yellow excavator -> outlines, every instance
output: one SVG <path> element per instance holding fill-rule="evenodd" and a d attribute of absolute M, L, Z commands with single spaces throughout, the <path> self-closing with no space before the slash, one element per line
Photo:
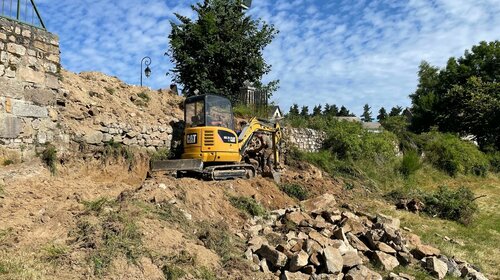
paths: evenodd
<path fill-rule="evenodd" d="M 248 162 L 248 155 L 252 141 L 257 133 L 265 133 L 271 136 L 272 144 L 274 165 L 271 174 L 275 181 L 279 181 L 278 165 L 279 161 L 279 151 L 278 146 L 282 136 L 279 124 L 253 117 L 238 133 L 234 129 L 234 120 L 231 102 L 226 98 L 220 96 L 207 94 L 189 97 L 184 101 L 184 116 L 185 126 L 182 144 L 183 148 L 181 159 L 150 161 L 150 171 L 175 171 L 179 177 L 183 176 L 198 177 L 208 180 L 222 180 L 240 178 L 251 178 L 256 176 L 257 168 Z"/>

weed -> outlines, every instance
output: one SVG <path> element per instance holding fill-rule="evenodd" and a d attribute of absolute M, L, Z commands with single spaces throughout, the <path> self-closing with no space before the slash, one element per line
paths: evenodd
<path fill-rule="evenodd" d="M 180 209 L 173 205 L 169 203 L 160 203 L 155 210 L 155 212 L 162 220 L 179 225 L 182 227 L 188 226 L 189 222 L 182 211 L 180 211 Z"/>
<path fill-rule="evenodd" d="M 175 280 L 180 279 L 186 275 L 186 272 L 180 268 L 176 266 L 169 265 L 165 265 L 162 267 L 162 271 L 164 275 L 167 280 Z"/>
<path fill-rule="evenodd" d="M 14 164 L 14 161 L 10 159 L 7 159 L 3 161 L 3 166 L 6 166 Z"/>
<path fill-rule="evenodd" d="M 50 244 L 43 248 L 44 254 L 44 259 L 52 263 L 60 263 L 66 257 L 67 257 L 69 249 L 67 246 L 54 244 Z"/>
<path fill-rule="evenodd" d="M 46 145 L 44 150 L 41 155 L 42 160 L 46 165 L 49 169 L 52 175 L 55 175 L 57 171 L 56 165 L 57 161 L 57 151 L 54 145 L 49 144 L 47 145 Z"/>
<path fill-rule="evenodd" d="M 262 216 L 266 214 L 266 209 L 259 203 L 253 198 L 249 197 L 230 197 L 229 200 L 232 205 L 236 208 L 237 208 L 246 213 L 252 216 Z"/>
<path fill-rule="evenodd" d="M 152 161 L 167 160 L 170 158 L 170 150 L 167 148 L 164 148 L 160 149 L 155 152 L 150 154 L 150 158 Z"/>
<path fill-rule="evenodd" d="M 105 206 L 109 206 L 113 204 L 113 202 L 107 198 L 106 197 L 102 197 L 92 201 L 84 201 L 82 202 L 84 205 L 87 211 L 94 212 L 98 213 L 102 211 L 102 210 Z"/>
<path fill-rule="evenodd" d="M 299 200 L 304 200 L 308 198 L 308 193 L 307 189 L 302 186 L 298 184 L 285 184 L 280 187 L 280 189 L 284 192 L 288 195 L 288 196 L 296 198 Z"/>
<path fill-rule="evenodd" d="M 227 224 L 223 222 L 212 224 L 205 222 L 199 225 L 199 230 L 198 239 L 202 241 L 206 247 L 216 252 L 221 258 L 223 264 L 233 259 L 238 258 L 241 254 L 243 244 L 242 241 L 233 236 L 230 232 Z"/>
<path fill-rule="evenodd" d="M 195 274 L 198 279 L 207 280 L 216 280 L 218 279 L 216 275 L 213 271 L 206 267 L 200 267 L 195 273 Z"/>
<path fill-rule="evenodd" d="M 399 169 L 400 173 L 406 177 L 406 178 L 413 174 L 420 168 L 421 168 L 420 158 L 416 150 L 410 150 L 404 154 L 403 159 L 401 165 Z"/>
<path fill-rule="evenodd" d="M 136 95 L 140 98 L 145 102 L 148 103 L 151 99 L 151 97 L 149 97 L 148 93 L 144 91 Z"/>
<path fill-rule="evenodd" d="M 105 87 L 106 92 L 107 92 L 111 95 L 113 95 L 115 93 L 115 89 L 113 88 L 111 88 Z"/>
<path fill-rule="evenodd" d="M 495 151 L 497 152 L 490 153 L 488 154 L 488 158 L 490 165 L 490 167 L 491 171 L 496 172 L 500 172 L 500 151 Z"/>
<path fill-rule="evenodd" d="M 129 147 L 124 147 L 121 143 L 115 142 L 112 138 L 111 140 L 104 143 L 104 147 L 103 158 L 104 161 L 108 160 L 111 158 L 115 159 L 115 160 L 121 157 L 125 160 L 128 165 L 129 169 L 130 170 L 131 170 L 135 163 L 135 156 L 131 149 L 127 148 Z"/>

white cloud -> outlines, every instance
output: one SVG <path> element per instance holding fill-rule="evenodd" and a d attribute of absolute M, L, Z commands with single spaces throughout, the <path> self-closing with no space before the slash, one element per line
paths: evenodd
<path fill-rule="evenodd" d="M 344 105 L 359 114 L 365 102 L 370 104 L 374 113 L 382 106 L 409 105 L 408 95 L 416 88 L 418 66 L 421 60 L 427 60 L 433 65 L 444 66 L 448 57 L 462 55 L 463 51 L 482 40 L 498 40 L 500 35 L 500 0 L 456 0 L 356 1 L 254 0 L 248 14 L 275 24 L 281 32 L 264 52 L 266 60 L 273 65 L 272 71 L 265 79 L 281 79 L 280 89 L 273 98 L 286 110 L 294 103 L 312 106 L 321 103 Z M 156 88 L 169 86 L 171 78 L 164 76 L 173 66 L 164 54 L 168 47 L 169 21 L 175 20 L 174 12 L 193 18 L 196 17 L 189 5 L 197 1 L 168 0 L 86 1 L 58 1 L 36 0 L 49 29 L 60 36 L 63 67 L 73 71 L 94 70 L 117 76 L 129 83 L 139 83 L 140 58 L 151 55 L 153 74 L 145 83 Z"/>

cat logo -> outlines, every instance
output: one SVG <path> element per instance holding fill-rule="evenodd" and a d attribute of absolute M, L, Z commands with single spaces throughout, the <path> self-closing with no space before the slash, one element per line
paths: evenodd
<path fill-rule="evenodd" d="M 191 133 L 193 134 L 187 134 L 186 138 L 187 136 L 186 143 L 189 144 L 196 144 L 197 142 L 197 134 L 195 133 Z"/>

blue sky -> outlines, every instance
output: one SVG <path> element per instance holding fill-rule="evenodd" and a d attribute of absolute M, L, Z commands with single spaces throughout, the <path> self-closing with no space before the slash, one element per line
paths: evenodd
<path fill-rule="evenodd" d="M 264 80 L 281 79 L 280 88 L 273 98 L 286 112 L 293 103 L 310 106 L 327 103 L 347 106 L 352 111 L 359 115 L 365 102 L 371 105 L 374 116 L 381 106 L 388 108 L 397 105 L 407 106 L 411 103 L 408 97 L 416 88 L 418 64 L 423 60 L 442 67 L 450 56 L 461 56 L 465 50 L 483 40 L 489 41 L 500 39 L 500 0 L 386 0 L 382 1 L 322 0 L 280 0 L 276 1 L 254 0 L 249 14 L 275 25 L 281 32 L 264 52 L 265 60 L 272 65 L 272 71 Z M 168 47 L 169 21 L 175 19 L 174 12 L 194 18 L 194 14 L 188 5 L 197 1 L 167 0 L 92 0 L 70 1 L 36 0 L 49 31 L 60 36 L 63 68 L 74 72 L 89 71 L 100 71 L 120 78 L 129 84 L 139 84 L 141 58 L 147 55 L 152 58 L 152 75 L 144 84 L 156 89 L 168 87 L 172 77 L 164 75 L 173 67 L 168 57 L 163 55 Z"/>

